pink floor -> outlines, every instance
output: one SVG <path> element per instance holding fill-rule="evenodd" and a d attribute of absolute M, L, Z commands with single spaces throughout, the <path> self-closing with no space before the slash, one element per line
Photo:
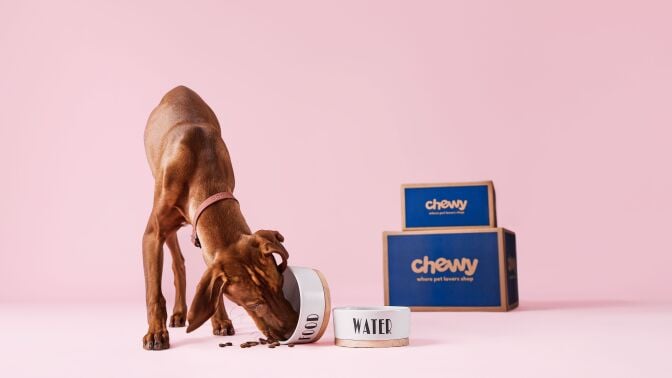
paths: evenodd
<path fill-rule="evenodd" d="M 242 349 L 236 347 L 221 349 L 216 344 L 225 340 L 237 344 L 260 336 L 240 308 L 233 308 L 230 313 L 238 332 L 234 337 L 214 337 L 206 326 L 187 336 L 183 328 L 171 330 L 171 348 L 165 351 L 149 352 L 142 350 L 140 340 L 145 331 L 143 304 L 40 305 L 0 304 L 0 377 L 239 377 L 270 376 L 293 377 L 359 377 L 399 376 L 418 377 L 426 373 L 449 377 L 577 377 L 672 377 L 672 304 L 642 304 L 623 302 L 560 302 L 529 302 L 511 313 L 413 313 L 410 347 L 383 349 L 350 349 L 333 346 L 331 327 L 319 343 L 272 349 L 261 347 Z"/>

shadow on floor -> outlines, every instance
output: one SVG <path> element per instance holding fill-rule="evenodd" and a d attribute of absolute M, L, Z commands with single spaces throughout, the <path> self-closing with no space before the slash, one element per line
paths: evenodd
<path fill-rule="evenodd" d="M 173 341 L 172 339 L 170 342 L 170 348 L 177 348 L 189 345 L 195 344 L 199 344 L 212 343 L 218 339 L 213 338 L 216 336 L 208 336 L 204 337 L 188 337 L 178 340 Z M 227 342 L 223 338 L 221 342 Z"/>
<path fill-rule="evenodd" d="M 541 311 L 569 309 L 592 309 L 626 307 L 632 307 L 645 306 L 645 304 L 632 301 L 616 300 L 551 300 L 549 301 L 532 300 L 522 302 L 518 308 L 513 311 Z"/>
<path fill-rule="evenodd" d="M 420 347 L 441 344 L 446 344 L 446 342 L 438 340 L 433 339 L 419 338 L 415 338 L 411 337 L 409 347 Z M 309 344 L 311 348 L 312 347 L 332 347 L 335 345 L 332 337 L 326 339 L 322 338 L 317 342 Z M 351 348 L 354 349 L 376 349 L 374 348 Z"/>
<path fill-rule="evenodd" d="M 409 346 L 412 347 L 420 347 L 434 345 L 441 344 L 445 344 L 448 342 L 441 340 L 432 339 L 420 338 L 415 338 L 411 337 Z"/>

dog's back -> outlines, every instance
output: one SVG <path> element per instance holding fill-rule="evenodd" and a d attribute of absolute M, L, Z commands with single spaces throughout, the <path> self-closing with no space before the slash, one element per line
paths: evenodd
<path fill-rule="evenodd" d="M 207 176 L 209 182 L 218 185 L 217 181 L 232 190 L 234 183 L 233 170 L 227 148 L 221 137 L 221 131 L 219 123 L 213 111 L 197 93 L 184 86 L 178 86 L 167 93 L 150 115 L 147 124 L 144 135 L 145 148 L 147 157 L 153 176 L 158 179 L 170 169 L 179 170 L 181 178 L 190 181 L 193 177 L 200 180 Z"/>
<path fill-rule="evenodd" d="M 193 204 L 184 196 L 189 194 L 183 192 L 185 187 L 206 192 L 233 191 L 235 181 L 229 153 L 222 138 L 219 123 L 214 113 L 201 97 L 189 88 L 182 86 L 178 86 L 167 93 L 150 115 L 145 131 L 144 139 L 147 158 L 153 175 L 156 180 L 157 189 L 174 198 L 178 196 L 182 199 L 177 205 L 188 211 L 199 204 Z"/>
<path fill-rule="evenodd" d="M 194 126 L 205 132 L 209 132 L 215 136 L 221 138 L 221 130 L 217 119 L 214 113 L 198 94 L 184 86 L 178 86 L 167 93 L 150 115 L 145 129 L 144 138 L 146 154 L 154 177 L 156 178 L 164 150 L 170 142 L 189 137 L 189 133 L 198 133 L 200 130 L 193 130 Z"/>

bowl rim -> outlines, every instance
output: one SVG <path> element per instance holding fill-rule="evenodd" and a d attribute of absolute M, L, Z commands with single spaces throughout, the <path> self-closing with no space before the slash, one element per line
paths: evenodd
<path fill-rule="evenodd" d="M 327 281 L 322 272 L 317 269 L 313 269 L 316 273 L 321 282 L 323 287 L 325 307 L 324 306 L 323 322 L 321 328 L 317 333 L 314 339 L 316 342 L 323 336 L 326 331 L 328 327 L 329 322 L 331 313 L 331 299 L 330 290 Z"/>
<path fill-rule="evenodd" d="M 320 270 L 314 268 L 301 266 L 288 266 L 288 270 L 294 277 L 300 287 L 301 284 L 295 273 L 295 270 L 304 270 L 313 274 L 320 284 L 324 307 L 323 312 L 321 328 L 316 332 L 310 342 L 315 342 L 319 341 L 326 331 L 329 323 L 331 312 L 331 296 L 329 287 L 326 278 Z M 300 316 L 306 300 L 304 291 L 298 290 L 299 298 L 299 307 L 297 311 L 299 316 Z M 284 344 L 293 342 L 289 341 L 295 336 L 301 322 L 301 319 L 299 319 L 292 334 L 289 338 L 283 340 L 279 340 L 279 342 Z M 297 343 L 299 341 L 293 341 Z"/>

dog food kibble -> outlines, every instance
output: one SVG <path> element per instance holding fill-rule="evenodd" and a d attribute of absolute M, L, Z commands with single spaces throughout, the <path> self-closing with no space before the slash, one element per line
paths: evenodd
<path fill-rule="evenodd" d="M 266 345 L 272 349 L 280 346 L 281 345 L 279 341 L 271 339 L 267 339 L 259 338 L 259 341 L 250 341 L 240 344 L 240 348 L 248 348 L 259 345 Z M 224 347 L 234 345 L 230 342 L 225 343 L 218 343 L 219 347 Z M 294 347 L 296 344 L 287 344 L 288 347 Z"/>

